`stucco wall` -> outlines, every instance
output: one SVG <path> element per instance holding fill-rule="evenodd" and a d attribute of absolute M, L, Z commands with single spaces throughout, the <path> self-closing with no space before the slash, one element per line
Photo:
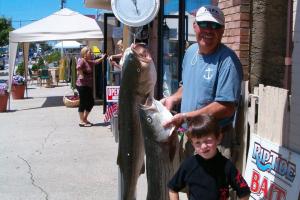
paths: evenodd
<path fill-rule="evenodd" d="M 250 81 L 251 87 L 256 86 L 259 84 L 269 85 L 277 87 L 283 87 L 283 80 L 284 76 L 286 44 L 287 26 L 287 2 L 280 0 L 252 0 L 252 16 L 251 39 L 252 40 L 250 50 Z"/>

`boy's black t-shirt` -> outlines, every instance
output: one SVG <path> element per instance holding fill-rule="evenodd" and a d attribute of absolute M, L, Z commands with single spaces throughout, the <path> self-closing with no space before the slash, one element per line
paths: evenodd
<path fill-rule="evenodd" d="M 234 189 L 239 197 L 243 197 L 250 194 L 250 190 L 246 182 L 239 172 L 230 160 L 222 156 L 220 152 L 216 152 L 218 153 L 212 158 L 207 160 L 203 159 L 200 155 L 195 155 L 186 159 L 181 165 L 177 172 L 169 182 L 168 186 L 172 191 L 178 192 L 182 189 L 187 186 L 189 191 L 189 200 L 223 200 L 228 199 L 229 195 L 229 185 Z"/>

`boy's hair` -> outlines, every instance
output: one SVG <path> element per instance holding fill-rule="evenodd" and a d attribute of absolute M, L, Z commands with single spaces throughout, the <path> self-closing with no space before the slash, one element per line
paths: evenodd
<path fill-rule="evenodd" d="M 212 116 L 207 114 L 204 114 L 194 118 L 189 122 L 189 126 L 187 136 L 190 138 L 199 138 L 212 134 L 216 136 L 214 137 L 218 138 L 220 135 L 221 134 L 220 127 L 216 119 Z"/>

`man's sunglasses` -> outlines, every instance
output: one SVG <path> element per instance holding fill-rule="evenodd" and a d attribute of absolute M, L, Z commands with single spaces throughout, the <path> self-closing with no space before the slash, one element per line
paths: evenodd
<path fill-rule="evenodd" d="M 201 21 L 203 22 L 197 22 L 198 26 L 203 29 L 209 28 L 210 26 L 210 28 L 215 30 L 218 29 L 222 28 L 223 26 L 217 23 L 213 22 Z"/>

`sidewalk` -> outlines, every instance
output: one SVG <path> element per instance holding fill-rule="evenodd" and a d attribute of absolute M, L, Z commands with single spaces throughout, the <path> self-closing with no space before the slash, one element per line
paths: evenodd
<path fill-rule="evenodd" d="M 107 125 L 103 123 L 102 106 L 96 105 L 92 111 L 90 117 L 90 121 L 96 124 L 92 127 L 79 127 L 77 108 L 68 108 L 63 105 L 62 97 L 67 93 L 71 91 L 69 86 L 61 83 L 59 87 L 49 88 L 29 86 L 28 93 L 28 98 L 21 100 L 11 100 L 11 111 L 4 113 L 0 113 L 0 200 L 7 200 L 109 200 L 116 200 L 118 197 L 118 167 L 116 163 L 118 145 L 115 141 L 111 132 Z M 138 200 L 146 199 L 147 187 L 145 175 L 142 175 L 139 180 L 137 195 Z"/>

